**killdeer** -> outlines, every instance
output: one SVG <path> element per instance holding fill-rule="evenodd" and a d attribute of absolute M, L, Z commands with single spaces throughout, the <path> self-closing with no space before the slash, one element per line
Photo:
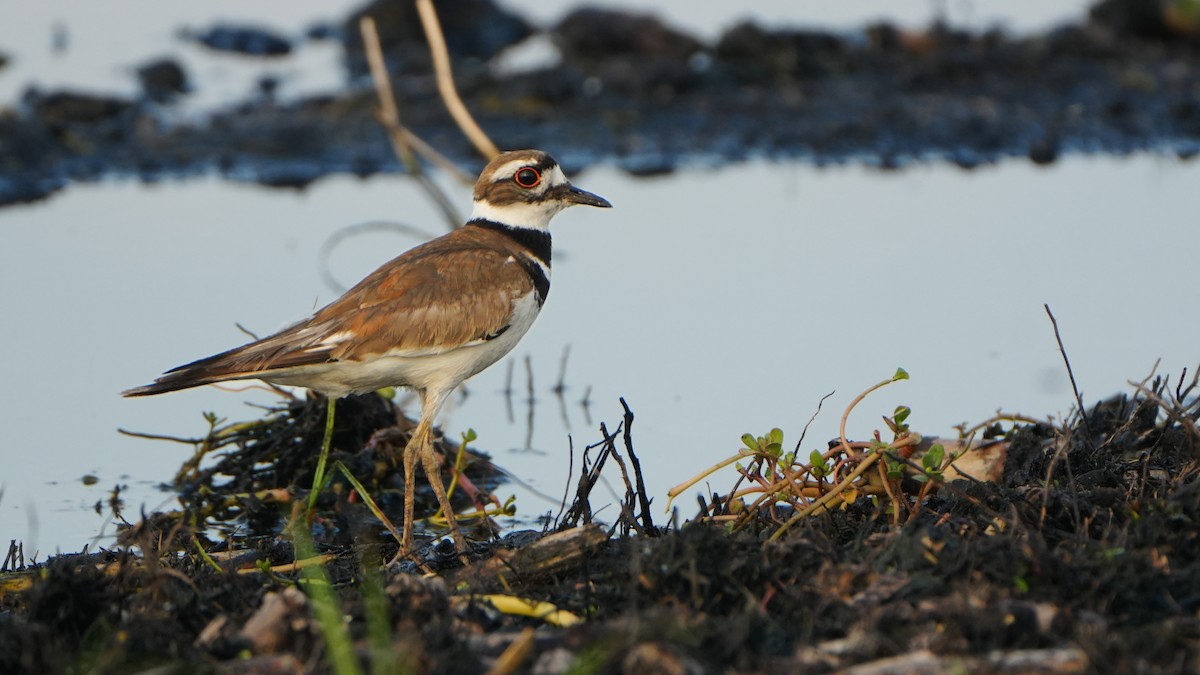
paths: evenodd
<path fill-rule="evenodd" d="M 553 216 L 572 205 L 612 207 L 606 199 L 572 186 L 553 157 L 536 149 L 503 153 L 486 166 L 475 185 L 473 213 L 463 227 L 414 248 L 387 263 L 311 317 L 260 340 L 170 370 L 150 384 L 123 391 L 123 397 L 151 395 L 231 380 L 256 379 L 278 384 L 302 386 L 325 394 L 329 402 L 327 434 L 317 478 L 327 454 L 335 399 L 351 394 L 371 392 L 391 385 L 414 388 L 421 400 L 421 418 L 404 450 L 405 516 L 401 554 L 411 550 L 416 461 L 419 457 L 461 553 L 468 549 L 448 500 L 431 440 L 432 425 L 448 396 L 463 381 L 487 368 L 513 349 L 534 322 L 550 290 L 551 236 L 547 228 Z"/>

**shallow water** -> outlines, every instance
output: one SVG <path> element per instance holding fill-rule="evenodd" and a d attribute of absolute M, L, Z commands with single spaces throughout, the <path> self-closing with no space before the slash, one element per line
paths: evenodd
<path fill-rule="evenodd" d="M 781 426 L 792 444 L 824 393 L 835 391 L 809 432 L 805 450 L 835 435 L 841 411 L 858 392 L 904 366 L 913 377 L 870 398 L 850 419 L 851 434 L 866 437 L 898 403 L 913 406 L 913 427 L 927 434 L 951 434 L 956 423 L 982 421 L 998 409 L 1038 416 L 1066 414 L 1074 401 L 1042 302 L 1051 304 L 1087 403 L 1126 389 L 1162 358 L 1162 370 L 1175 373 L 1200 362 L 1194 292 L 1187 285 L 1200 237 L 1192 202 L 1200 164 L 1139 155 L 1133 158 L 1073 157 L 1047 169 L 1016 161 L 969 173 L 943 164 L 888 174 L 866 168 L 752 164 L 638 180 L 602 168 L 577 177 L 578 184 L 612 200 L 614 210 L 573 209 L 555 219 L 555 282 L 542 316 L 513 354 L 469 383 L 470 396 L 448 407 L 441 419 L 453 436 L 471 426 L 497 461 L 551 500 L 512 486 L 523 516 L 554 510 L 567 478 L 569 435 L 577 450 L 599 439 L 598 422 L 616 428 L 623 395 L 637 415 L 633 436 L 655 502 L 664 506 L 666 489 L 735 451 L 741 434 Z M 105 524 L 89 507 L 117 483 L 127 484 L 128 516 L 172 501 L 153 486 L 171 478 L 191 447 L 120 436 L 115 428 L 197 437 L 206 430 L 201 410 L 241 420 L 258 415 L 245 401 L 270 402 L 260 391 L 233 393 L 210 388 L 139 400 L 120 399 L 118 390 L 148 381 L 162 370 L 245 341 L 235 322 L 262 335 L 337 296 L 320 278 L 320 249 L 339 227 L 394 218 L 439 234 L 435 212 L 408 180 L 325 179 L 303 193 L 264 190 L 211 179 L 149 186 L 118 182 L 76 187 L 43 204 L 0 210 L 0 272 L 5 316 L 18 317 L 4 333 L 0 402 L 4 426 L 0 538 L 24 540 L 27 552 L 79 549 Z M 330 272 L 349 284 L 417 241 L 384 229 L 348 238 L 330 255 Z M 530 435 L 524 391 L 528 356 L 538 400 Z M 563 408 L 550 393 L 569 345 Z M 512 422 L 504 394 L 508 363 L 515 363 Z M 465 211 L 467 189 L 448 186 Z M 733 482 L 726 473 L 710 485 L 723 491 Z M 79 483 L 84 473 L 100 478 L 94 487 Z M 694 509 L 691 496 L 680 501 L 685 517 Z"/>

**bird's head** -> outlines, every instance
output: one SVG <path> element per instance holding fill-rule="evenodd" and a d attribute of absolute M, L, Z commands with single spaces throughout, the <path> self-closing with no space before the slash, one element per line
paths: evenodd
<path fill-rule="evenodd" d="M 471 218 L 490 220 L 514 227 L 546 230 L 552 217 L 567 207 L 580 204 L 601 207 L 611 207 L 611 203 L 599 196 L 575 187 L 570 183 L 557 163 L 550 155 L 538 150 L 521 150 L 502 153 L 484 168 L 474 188 L 474 206 Z"/>

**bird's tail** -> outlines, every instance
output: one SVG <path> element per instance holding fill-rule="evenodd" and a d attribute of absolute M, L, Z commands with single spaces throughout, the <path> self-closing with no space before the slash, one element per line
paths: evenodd
<path fill-rule="evenodd" d="M 259 377 L 263 372 L 261 368 L 247 368 L 244 359 L 239 358 L 251 344 L 208 357 L 171 369 L 149 384 L 129 389 L 120 393 L 125 397 L 147 396 L 196 387 L 223 381 Z"/>

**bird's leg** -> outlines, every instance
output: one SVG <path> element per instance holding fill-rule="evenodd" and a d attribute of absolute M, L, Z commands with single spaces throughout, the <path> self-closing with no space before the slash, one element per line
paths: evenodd
<path fill-rule="evenodd" d="M 401 543 L 401 554 L 408 555 L 411 551 L 415 501 L 415 466 L 420 452 L 420 448 L 426 441 L 429 435 L 429 424 L 423 415 L 422 418 L 413 432 L 403 451 L 403 463 L 405 484 L 403 539 Z"/>
<path fill-rule="evenodd" d="M 421 458 L 429 482 L 446 517 L 459 552 L 464 553 L 470 550 L 460 529 L 449 501 L 440 473 L 440 465 L 435 455 L 432 440 L 432 425 L 449 391 L 434 390 L 418 390 L 422 405 L 421 419 L 404 449 L 403 459 L 405 474 L 405 519 L 400 553 L 406 555 L 411 551 L 415 504 L 415 466 L 417 459 Z"/>
<path fill-rule="evenodd" d="M 332 438 L 334 429 L 336 398 L 327 395 L 326 422 L 321 452 L 315 472 L 313 485 L 309 495 L 308 506 L 310 517 L 324 482 L 326 466 L 331 447 Z"/>
<path fill-rule="evenodd" d="M 438 460 L 431 439 L 427 438 L 420 448 L 422 462 L 428 479 L 446 518 L 459 553 L 467 553 L 470 549 L 457 522 L 453 508 L 449 501 L 440 472 L 441 464 Z"/>

